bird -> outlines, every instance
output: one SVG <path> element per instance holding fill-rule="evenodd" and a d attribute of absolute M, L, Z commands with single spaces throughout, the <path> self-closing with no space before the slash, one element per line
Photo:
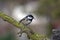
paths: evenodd
<path fill-rule="evenodd" d="M 34 16 L 30 14 L 26 16 L 19 21 L 19 25 L 21 23 L 25 26 L 27 26 L 33 21 L 34 17 Z M 21 31 L 19 32 L 18 33 L 18 34 L 22 34 L 22 31 Z M 29 31 L 32 33 L 34 32 Z M 21 35 L 18 36 L 21 37 Z"/>
<path fill-rule="evenodd" d="M 19 21 L 19 23 L 21 23 L 26 26 L 30 24 L 34 18 L 34 16 L 30 14 L 30 15 L 25 16 L 24 18 Z"/>

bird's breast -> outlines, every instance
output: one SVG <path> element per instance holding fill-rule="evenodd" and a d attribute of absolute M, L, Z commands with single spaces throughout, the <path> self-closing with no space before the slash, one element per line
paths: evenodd
<path fill-rule="evenodd" d="M 25 25 L 31 22 L 30 20 L 23 20 L 21 23 Z"/>

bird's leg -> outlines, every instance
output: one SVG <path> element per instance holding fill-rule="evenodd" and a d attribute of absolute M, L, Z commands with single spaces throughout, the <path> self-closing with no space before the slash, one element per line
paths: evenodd
<path fill-rule="evenodd" d="M 19 36 L 20 38 L 23 32 L 21 31 L 17 33 Z"/>

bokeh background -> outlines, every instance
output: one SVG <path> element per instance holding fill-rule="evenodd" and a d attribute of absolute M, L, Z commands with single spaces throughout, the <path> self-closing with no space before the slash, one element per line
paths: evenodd
<path fill-rule="evenodd" d="M 46 35 L 50 38 L 52 33 L 52 29 L 60 29 L 60 0 L 0 0 L 0 11 L 6 14 L 7 15 L 8 15 L 13 18 L 19 22 L 19 20 L 20 20 L 24 17 L 29 14 L 32 14 L 35 18 L 32 22 L 28 27 L 29 27 L 35 32 L 39 34 Z M 0 40 L 24 40 L 28 40 L 26 36 L 26 34 L 23 34 L 21 38 L 16 35 L 20 30 L 21 29 L 17 28 L 9 23 L 5 21 L 0 18 Z M 23 38 L 24 38 L 25 39 L 23 39 Z"/>

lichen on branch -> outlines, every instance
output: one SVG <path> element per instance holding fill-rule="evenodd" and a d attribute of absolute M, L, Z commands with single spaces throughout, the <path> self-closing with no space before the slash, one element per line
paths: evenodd
<path fill-rule="evenodd" d="M 22 24 L 18 22 L 15 20 L 13 20 L 15 19 L 1 12 L 0 13 L 0 18 L 4 19 L 3 20 L 8 22 L 18 28 L 19 28 L 23 31 L 27 33 L 27 35 L 31 38 L 29 39 L 36 40 L 45 40 L 43 39 L 49 40 L 45 38 L 47 38 L 48 37 L 41 35 L 40 35 L 36 33 L 34 33 L 33 30 L 29 29 L 31 28 L 26 27 Z M 32 31 L 34 34 L 31 33 L 31 31 Z"/>

